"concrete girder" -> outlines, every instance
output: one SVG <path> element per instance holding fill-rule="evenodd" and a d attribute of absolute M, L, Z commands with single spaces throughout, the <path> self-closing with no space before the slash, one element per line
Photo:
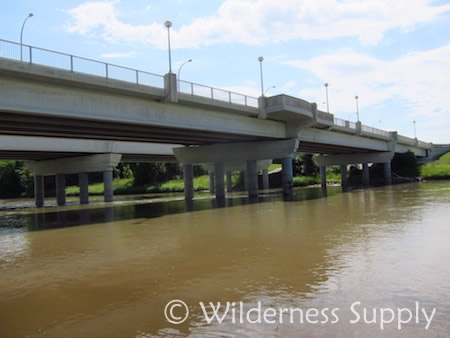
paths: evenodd
<path fill-rule="evenodd" d="M 173 149 L 175 156 L 180 163 L 187 164 L 191 164 L 238 161 L 275 159 L 288 157 L 293 158 L 299 143 L 298 139 L 288 139 L 286 140 L 234 143 L 219 144 L 178 148 Z"/>
<path fill-rule="evenodd" d="M 369 153 L 351 154 L 345 154 L 323 155 L 319 155 L 315 157 L 315 161 L 320 167 L 324 166 L 339 165 L 355 164 L 366 163 L 383 163 L 390 162 L 394 156 L 395 152 L 390 152 Z"/>
<path fill-rule="evenodd" d="M 121 154 L 106 153 L 104 154 L 99 154 L 83 156 L 65 158 L 53 160 L 28 162 L 26 165 L 28 169 L 36 175 L 43 176 L 49 176 L 59 174 L 69 174 L 80 173 L 112 171 L 117 166 L 120 161 L 122 156 Z"/>

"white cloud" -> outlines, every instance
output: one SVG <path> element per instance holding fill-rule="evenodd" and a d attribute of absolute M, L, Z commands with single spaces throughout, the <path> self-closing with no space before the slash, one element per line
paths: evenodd
<path fill-rule="evenodd" d="M 317 78 L 325 82 L 329 82 L 330 103 L 332 112 L 351 112 L 355 110 L 355 104 L 354 95 L 358 95 L 361 108 L 378 105 L 383 102 L 394 101 L 405 109 L 410 119 L 423 118 L 429 130 L 433 132 L 438 131 L 443 139 L 444 134 L 448 135 L 448 131 L 442 129 L 443 124 L 450 122 L 450 111 L 448 107 L 448 80 L 450 76 L 450 44 L 429 51 L 410 53 L 390 61 L 382 60 L 346 49 L 340 50 L 332 54 L 314 57 L 309 60 L 294 60 L 285 62 L 294 67 L 309 71 Z M 324 88 L 302 90 L 298 96 L 308 98 L 312 101 L 323 102 Z M 392 120 L 399 111 L 385 111 L 384 114 Z"/>
<path fill-rule="evenodd" d="M 281 4 L 279 0 L 225 0 L 214 14 L 196 19 L 178 28 L 175 23 L 170 31 L 174 41 L 173 48 L 190 48 L 219 43 L 236 42 L 253 45 L 278 42 L 294 39 L 326 39 L 344 37 L 354 37 L 364 44 L 377 44 L 388 30 L 397 29 L 404 31 L 411 30 L 418 24 L 431 21 L 450 10 L 450 4 L 433 7 L 432 0 L 397 0 L 393 2 L 389 0 L 348 0 L 344 1 L 330 0 L 316 0 L 312 1 L 286 0 Z M 161 22 L 144 25 L 136 25 L 120 21 L 116 6 L 118 1 L 99 1 L 85 3 L 68 11 L 74 21 L 66 26 L 68 31 L 81 34 L 100 33 L 103 38 L 110 41 L 118 41 L 137 42 L 154 45 L 158 48 L 165 48 L 165 28 Z"/>

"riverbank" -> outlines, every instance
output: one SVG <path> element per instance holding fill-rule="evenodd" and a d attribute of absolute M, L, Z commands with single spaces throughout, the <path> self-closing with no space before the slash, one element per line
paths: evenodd
<path fill-rule="evenodd" d="M 115 179 L 113 183 L 114 195 L 121 195 L 155 193 L 164 193 L 183 192 L 184 188 L 183 178 L 181 178 L 158 184 L 139 186 L 135 186 L 133 177 L 123 179 Z M 420 167 L 420 178 L 426 180 L 450 179 L 450 152 L 435 161 L 424 165 Z M 294 187 L 300 187 L 312 186 L 320 184 L 320 175 L 313 176 L 298 176 L 294 177 Z M 209 190 L 209 175 L 205 175 L 194 178 L 194 191 L 205 191 Z M 89 195 L 102 195 L 104 190 L 103 183 L 97 183 L 89 185 Z M 339 184 L 341 180 L 340 174 L 335 172 L 327 172 L 327 180 L 328 184 Z M 79 186 L 71 186 L 66 188 L 66 196 L 79 196 Z M 238 191 L 242 189 L 239 180 L 239 174 L 237 173 L 232 176 L 233 187 Z"/>
<path fill-rule="evenodd" d="M 426 180 L 450 179 L 450 153 L 446 153 L 448 154 L 443 155 L 439 160 L 428 163 L 422 166 L 420 172 L 421 177 Z"/>

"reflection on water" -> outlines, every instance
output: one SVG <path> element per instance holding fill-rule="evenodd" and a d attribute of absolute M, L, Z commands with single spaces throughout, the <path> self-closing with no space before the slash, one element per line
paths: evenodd
<path fill-rule="evenodd" d="M 175 336 L 340 336 L 445 336 L 450 328 L 447 320 L 450 315 L 450 252 L 447 243 L 450 233 L 447 223 L 449 218 L 450 186 L 448 182 L 423 183 L 356 191 L 319 199 L 320 189 L 298 189 L 293 200 L 287 202 L 276 196 L 262 196 L 257 204 L 239 196 L 225 200 L 224 206 L 211 199 L 199 199 L 188 205 L 182 199 L 170 202 L 142 202 L 92 206 L 86 209 L 62 208 L 63 212 L 55 212 L 51 208 L 30 213 L 21 211 L 0 213 L 0 336 L 46 336 L 133 337 Z M 398 331 L 396 318 L 381 330 L 379 312 L 372 316 L 374 308 L 415 309 L 417 304 L 429 313 L 436 307 L 436 313 L 428 330 L 423 316 L 406 324 Z M 165 305 L 173 299 L 183 300 L 189 307 L 188 319 L 180 325 L 170 324 L 164 316 Z M 207 322 L 202 304 L 230 303 L 230 312 L 221 312 L 223 320 Z M 317 317 L 297 317 L 290 323 L 289 312 L 279 312 L 291 308 L 299 310 L 318 309 Z M 354 322 L 355 314 L 350 310 L 355 301 L 360 314 L 366 307 L 374 323 Z M 267 310 L 275 315 L 258 321 L 258 315 Z M 177 318 L 183 315 L 179 306 L 173 313 Z M 338 309 L 332 317 L 331 309 Z"/>

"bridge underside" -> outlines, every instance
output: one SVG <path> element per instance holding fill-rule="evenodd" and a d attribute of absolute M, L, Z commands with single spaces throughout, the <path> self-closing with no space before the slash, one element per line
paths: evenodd
<path fill-rule="evenodd" d="M 187 145 L 196 144 L 228 143 L 232 142 L 255 141 L 267 139 L 263 137 L 213 132 L 202 130 L 197 131 L 184 129 L 168 128 L 140 125 L 129 123 L 118 123 L 85 119 L 80 119 L 60 118 L 52 116 L 12 113 L 0 111 L 0 134 L 20 135 L 31 136 L 41 136 L 62 137 L 128 141 L 132 141 L 162 143 L 175 143 Z"/>

